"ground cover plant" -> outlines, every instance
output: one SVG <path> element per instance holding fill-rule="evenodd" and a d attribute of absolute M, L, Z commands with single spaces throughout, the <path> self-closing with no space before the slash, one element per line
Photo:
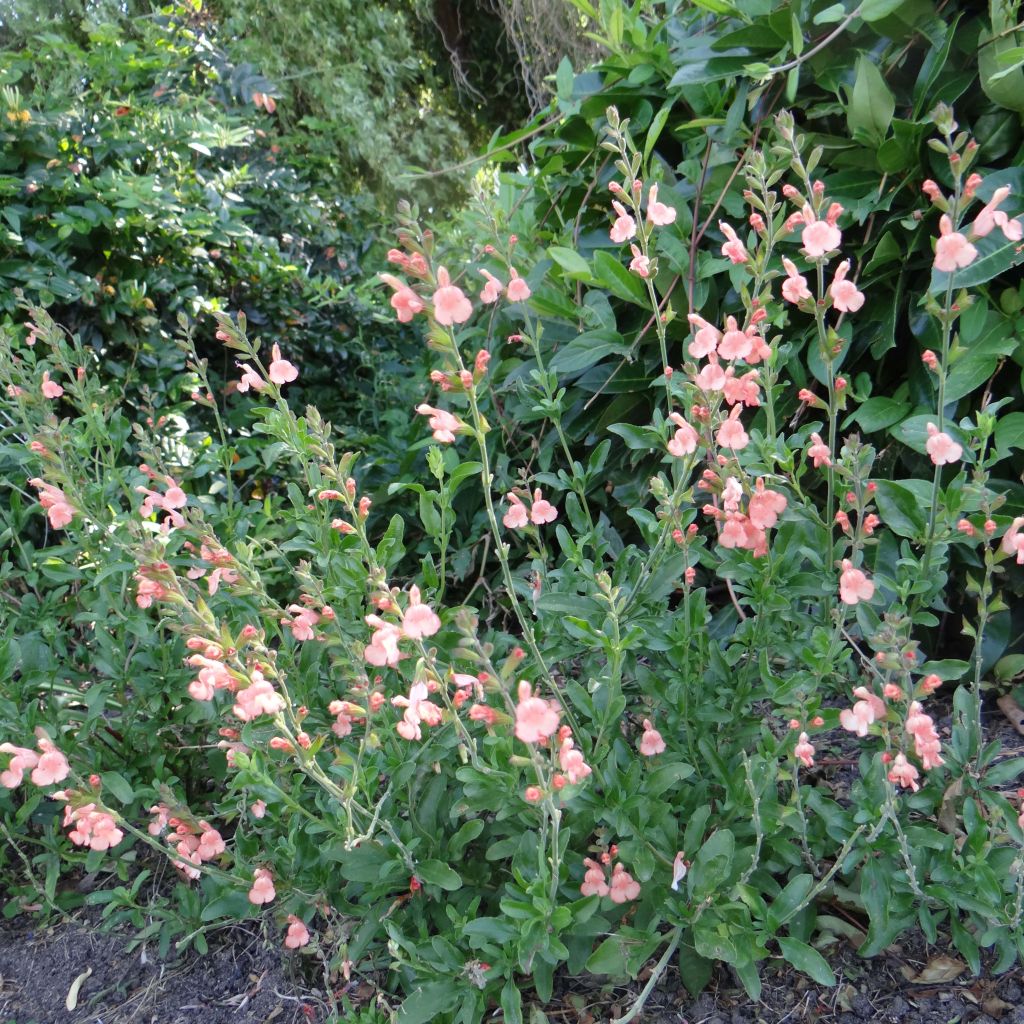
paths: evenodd
<path fill-rule="evenodd" d="M 198 475 L 157 422 L 134 429 L 145 463 L 125 466 L 93 425 L 108 385 L 89 370 L 87 352 L 38 309 L 29 310 L 34 344 L 7 353 L 8 387 L 41 470 L 31 481 L 52 528 L 78 533 L 83 585 L 130 565 L 135 583 L 120 612 L 174 640 L 192 681 L 160 697 L 225 753 L 209 803 L 196 812 L 181 780 L 158 771 L 138 784 L 66 759 L 58 731 L 8 745 L 4 786 L 29 791 L 21 812 L 61 821 L 89 867 L 143 845 L 167 853 L 202 925 L 271 905 L 287 945 L 315 953 L 342 975 L 389 966 L 403 999 L 399 1019 L 480 1019 L 492 1001 L 517 1020 L 526 998 L 546 1002 L 556 968 L 624 976 L 659 955 L 647 992 L 672 956 L 695 989 L 721 959 L 756 993 L 759 961 L 779 955 L 820 981 L 832 975 L 814 940 L 843 922 L 816 909 L 826 893 L 868 919 L 864 953 L 878 952 L 911 925 L 934 938 L 942 928 L 976 971 L 986 949 L 1006 971 L 1020 955 L 1022 902 L 1020 806 L 1009 786 L 1022 767 L 986 739 L 981 691 L 986 623 L 1001 610 L 1000 576 L 1022 556 L 1024 517 L 1010 518 L 989 481 L 999 417 L 989 402 L 953 424 L 944 397 L 970 296 L 955 283 L 991 233 L 1019 242 L 1022 226 L 1000 209 L 1007 196 L 973 172 L 974 145 L 942 108 L 934 116 L 953 187 L 926 186 L 937 213 L 934 264 L 945 288 L 926 308 L 939 325 L 939 348 L 919 355 L 935 377 L 935 410 L 918 439 L 931 467 L 920 509 L 903 509 L 911 528 L 897 532 L 880 516 L 874 450 L 837 426 L 850 401 L 836 319 L 855 318 L 864 301 L 843 258 L 841 217 L 788 114 L 745 168 L 750 226 L 719 225 L 737 306 L 719 326 L 691 313 L 692 337 L 672 369 L 667 350 L 651 432 L 662 460 L 645 500 L 628 510 L 643 539 L 629 545 L 589 501 L 610 442 L 553 474 L 499 464 L 500 446 L 488 421 L 490 345 L 525 345 L 536 363 L 530 385 L 557 434 L 556 394 L 512 242 L 496 238 L 478 273 L 484 289 L 474 300 L 451 278 L 433 236 L 406 221 L 386 279 L 399 318 L 425 317 L 441 402 L 416 407 L 432 440 L 424 483 L 396 482 L 417 493 L 420 524 L 435 546 L 418 568 L 403 569 L 403 517 L 377 523 L 354 453 L 341 452 L 316 409 L 297 415 L 282 397 L 300 371 L 275 344 L 268 355 L 242 320 L 219 315 L 217 337 L 236 355 L 241 396 L 290 482 L 285 497 L 263 514 L 287 525 L 280 542 L 264 537 L 232 499 L 230 470 L 192 494 L 181 483 Z M 627 126 L 610 107 L 606 138 L 618 173 L 609 194 L 610 238 L 657 311 L 652 241 L 679 216 L 659 195 Z M 445 601 L 454 505 L 471 480 L 509 603 L 486 622 L 469 600 Z M 935 624 L 951 546 L 977 553 L 971 659 L 933 661 L 922 654 L 915 629 Z M 826 381 L 822 396 L 802 394 L 814 417 L 793 431 L 776 414 L 785 324 L 800 315 L 814 318 Z M 818 748 L 837 732 L 857 737 L 858 774 L 841 793 L 813 775 Z M 522 321 L 518 337 L 502 341 L 475 326 L 477 314 L 500 302 Z M 927 708 L 943 685 L 954 690 L 952 737 L 942 744 Z M 61 727 L 83 734 L 89 706 L 68 693 Z M 139 915 L 128 887 L 96 894 L 112 910 Z M 708 598 L 720 583 L 729 594 L 725 615 Z M 207 371 L 184 333 L 201 389 Z M 44 797 L 60 783 L 61 820 Z M 56 419 L 52 403 L 66 403 L 78 418 Z"/>

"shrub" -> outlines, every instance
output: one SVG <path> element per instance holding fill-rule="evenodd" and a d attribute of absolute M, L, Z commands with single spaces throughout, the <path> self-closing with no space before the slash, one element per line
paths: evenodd
<path fill-rule="evenodd" d="M 380 341 L 394 347 L 401 337 L 380 327 L 371 308 L 355 300 L 347 286 L 361 275 L 361 261 L 374 239 L 373 203 L 349 191 L 315 192 L 300 163 L 275 141 L 272 84 L 253 65 L 239 62 L 211 42 L 204 16 L 189 5 L 172 5 L 157 15 L 92 24 L 84 15 L 57 30 L 11 39 L 0 78 L 1 195 L 5 201 L 5 232 L 0 241 L 0 271 L 6 284 L 0 308 L 9 322 L 16 312 L 16 289 L 45 308 L 109 361 L 111 372 L 162 394 L 164 403 L 176 401 L 183 385 L 181 352 L 171 343 L 179 314 L 197 318 L 225 304 L 244 311 L 269 335 L 308 355 L 322 369 L 306 379 L 320 399 L 341 380 L 353 382 L 336 399 L 349 405 L 361 395 L 355 381 L 379 361 Z M 370 325 L 379 339 L 363 339 Z"/>
<path fill-rule="evenodd" d="M 195 761 L 193 791 L 160 762 L 148 778 L 114 776 L 87 713 L 104 666 L 62 699 L 8 705 L 7 786 L 56 749 L 36 782 L 64 784 L 65 820 L 89 867 L 147 846 L 169 857 L 183 878 L 176 912 L 159 909 L 153 928 L 199 943 L 216 921 L 270 910 L 287 944 L 319 957 L 330 976 L 387 971 L 404 1020 L 480 1020 L 492 1005 L 521 1021 L 524 999 L 549 1000 L 556 969 L 624 977 L 660 956 L 631 1018 L 674 956 L 692 991 L 706 984 L 714 961 L 727 961 L 756 998 L 762 962 L 780 957 L 824 984 L 834 977 L 819 949 L 847 928 L 818 901 L 838 899 L 864 922 L 863 955 L 878 953 L 909 927 L 947 936 L 977 972 L 988 949 L 999 972 L 1014 965 L 1023 941 L 1024 833 L 1011 783 L 1023 767 L 986 734 L 982 694 L 1003 573 L 1022 558 L 1024 517 L 1011 517 L 990 473 L 1004 453 L 1005 415 L 984 393 L 956 420 L 947 400 L 973 307 L 966 287 L 986 239 L 1019 237 L 1020 222 L 1001 213 L 1009 198 L 973 171 L 980 151 L 941 106 L 933 117 L 952 188 L 928 187 L 936 212 L 923 221 L 943 288 L 923 303 L 937 342 L 922 353 L 929 413 L 908 440 L 923 455 L 894 483 L 874 447 L 844 425 L 859 402 L 841 364 L 869 299 L 844 258 L 846 212 L 814 174 L 819 155 L 783 113 L 771 142 L 744 165 L 749 231 L 730 215 L 706 265 L 722 306 L 690 316 L 685 354 L 669 335 L 658 265 L 680 212 L 630 122 L 609 108 L 603 139 L 616 172 L 610 250 L 559 252 L 558 267 L 525 264 L 514 242 L 496 232 L 478 264 L 480 303 L 450 271 L 463 256 L 407 217 L 389 282 L 399 318 L 424 321 L 441 400 L 416 410 L 433 439 L 421 477 L 394 481 L 417 505 L 383 523 L 359 482 L 360 466 L 314 407 L 299 417 L 282 397 L 298 375 L 288 353 L 250 336 L 245 318 L 218 314 L 218 336 L 235 356 L 264 459 L 287 482 L 262 504 L 239 497 L 215 436 L 183 443 L 159 422 L 131 425 L 142 466 L 125 461 L 104 435 L 105 385 L 80 343 L 33 309 L 36 343 L 0 357 L 49 523 L 71 537 L 83 593 L 133 576 L 133 587 L 108 612 L 131 623 L 146 654 L 166 653 L 171 635 L 185 668 L 132 678 L 171 705 L 167 719 L 221 740 Z M 625 487 L 600 500 L 613 445 L 607 436 L 585 453 L 565 436 L 561 371 L 548 356 L 547 282 L 565 272 L 595 282 L 595 267 L 649 317 L 665 371 L 651 390 L 651 419 L 622 434 L 653 469 L 644 495 Z M 928 658 L 917 638 L 939 620 L 953 550 L 975 562 L 965 660 Z M 537 425 L 555 439 L 537 464 L 527 461 L 491 384 L 502 344 L 526 353 L 521 393 Z M 799 360 L 789 326 L 810 322 L 821 393 L 801 393 L 808 419 L 793 426 L 784 411 Z M 454 531 L 486 523 L 475 586 L 453 589 Z M 92 895 L 115 916 L 141 913 L 124 887 Z M 953 689 L 951 735 L 938 736 L 933 693 Z M 20 819 L 45 818 L 39 785 L 22 782 Z M 406 523 L 417 518 L 430 550 L 406 556 Z M 32 668 L 16 638 L 15 692 L 30 685 Z M 140 735 L 165 723 L 139 721 L 129 692 L 122 713 Z M 494 328 L 496 308 L 520 328 L 506 343 Z M 584 306 L 600 317 L 610 304 L 595 283 Z M 205 395 L 206 371 L 187 332 L 183 340 Z M 82 637 L 82 659 L 106 642 Z"/>

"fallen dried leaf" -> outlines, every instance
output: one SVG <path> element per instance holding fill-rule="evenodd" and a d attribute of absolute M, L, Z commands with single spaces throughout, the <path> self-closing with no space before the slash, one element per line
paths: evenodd
<path fill-rule="evenodd" d="M 962 961 L 950 957 L 938 956 L 929 961 L 918 975 L 907 977 L 910 982 L 916 984 L 933 984 L 949 982 L 954 980 L 967 970 L 967 965 Z"/>
<path fill-rule="evenodd" d="M 66 999 L 65 1003 L 67 1011 L 73 1011 L 77 1008 L 79 992 L 82 986 L 92 973 L 92 968 L 90 967 L 75 978 L 70 987 Z"/>
<path fill-rule="evenodd" d="M 1019 734 L 1024 735 L 1024 710 L 1016 702 L 1011 695 L 1007 694 L 997 699 L 997 705 Z"/>
<path fill-rule="evenodd" d="M 937 819 L 940 826 L 947 834 L 955 835 L 959 830 L 959 816 L 957 808 L 958 800 L 963 795 L 963 778 L 959 777 L 945 789 Z"/>
<path fill-rule="evenodd" d="M 984 1000 L 982 1007 L 985 1013 L 992 1017 L 997 1018 L 1001 1017 L 1005 1011 L 1014 1009 L 1014 1006 L 998 997 L 994 996 Z"/>

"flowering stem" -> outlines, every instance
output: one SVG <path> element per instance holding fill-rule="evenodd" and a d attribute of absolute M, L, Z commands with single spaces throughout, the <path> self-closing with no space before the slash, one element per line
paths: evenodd
<path fill-rule="evenodd" d="M 495 543 L 495 552 L 499 560 L 503 578 L 515 616 L 519 623 L 525 641 L 550 690 L 554 693 L 568 722 L 575 733 L 579 730 L 570 706 L 556 683 L 538 646 L 532 626 L 526 617 L 517 593 L 508 558 L 508 545 L 503 541 L 498 522 L 492 494 L 493 480 L 486 440 L 486 426 L 478 406 L 475 388 L 471 388 L 467 391 L 481 463 L 481 479 L 487 517 Z"/>

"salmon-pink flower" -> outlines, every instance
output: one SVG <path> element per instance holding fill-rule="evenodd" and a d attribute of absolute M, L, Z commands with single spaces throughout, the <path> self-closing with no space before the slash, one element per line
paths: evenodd
<path fill-rule="evenodd" d="M 441 622 L 438 616 L 428 605 L 421 603 L 419 587 L 412 585 L 409 592 L 409 606 L 405 612 L 402 623 L 402 629 L 406 636 L 412 639 L 418 639 L 432 635 L 438 632 L 441 627 Z"/>
<path fill-rule="evenodd" d="M 498 719 L 498 714 L 494 708 L 484 704 L 476 703 L 471 706 L 469 712 L 469 718 L 473 721 L 483 721 L 489 728 L 494 726 Z"/>
<path fill-rule="evenodd" d="M 719 363 L 717 355 L 711 355 L 708 362 L 694 377 L 694 382 L 701 390 L 709 393 L 723 390 L 727 379 L 725 372 Z"/>
<path fill-rule="evenodd" d="M 298 375 L 298 369 L 290 362 L 282 358 L 279 345 L 274 344 L 272 348 L 272 360 L 268 368 L 268 377 L 274 384 L 281 385 L 295 381 Z"/>
<path fill-rule="evenodd" d="M 631 244 L 630 249 L 631 249 L 632 257 L 629 267 L 630 271 L 645 279 L 650 276 L 650 261 L 648 257 L 643 254 L 636 244 Z"/>
<path fill-rule="evenodd" d="M 568 778 L 569 782 L 573 784 L 578 784 L 591 774 L 592 768 L 585 763 L 582 752 L 575 748 L 572 737 L 567 735 L 562 741 L 559 751 L 559 763 L 562 770 Z"/>
<path fill-rule="evenodd" d="M 940 236 L 936 243 L 934 266 L 939 271 L 951 273 L 960 268 L 968 266 L 977 256 L 977 250 L 963 234 L 953 231 L 952 220 L 944 213 L 940 219 Z"/>
<path fill-rule="evenodd" d="M 734 265 L 748 262 L 749 256 L 743 243 L 739 238 L 735 230 L 727 222 L 719 221 L 719 227 L 727 240 L 723 245 L 721 251 Z"/>
<path fill-rule="evenodd" d="M 415 315 L 425 310 L 425 304 L 421 297 L 407 284 L 393 275 L 386 273 L 382 273 L 378 276 L 394 290 L 389 303 L 395 311 L 399 321 L 405 323 L 411 322 Z"/>
<path fill-rule="evenodd" d="M 590 858 L 584 858 L 584 863 L 587 868 L 580 890 L 583 896 L 595 896 L 603 897 L 609 895 L 609 887 L 606 881 L 605 871 L 602 865 Z"/>
<path fill-rule="evenodd" d="M 748 503 L 748 515 L 753 525 L 760 529 L 775 527 L 779 515 L 787 508 L 787 499 L 783 494 L 766 488 L 762 477 L 755 482 L 755 490 Z"/>
<path fill-rule="evenodd" d="M 257 868 L 254 872 L 254 879 L 253 884 L 248 893 L 248 898 L 251 903 L 258 906 L 271 902 L 276 897 L 276 891 L 273 884 L 272 876 L 269 870 L 262 868 Z"/>
<path fill-rule="evenodd" d="M 908 762 L 904 754 L 900 753 L 896 755 L 887 777 L 891 782 L 896 783 L 915 792 L 919 790 L 918 780 L 919 774 L 916 768 Z"/>
<path fill-rule="evenodd" d="M 807 451 L 807 456 L 813 460 L 814 468 L 831 465 L 831 460 L 828 446 L 823 441 L 819 434 L 813 432 L 811 435 L 812 444 Z"/>
<path fill-rule="evenodd" d="M 621 904 L 636 899 L 640 893 L 640 886 L 625 869 L 621 863 L 617 863 L 613 870 L 608 894 L 613 903 Z"/>
<path fill-rule="evenodd" d="M 696 430 L 678 413 L 670 413 L 670 419 L 676 424 L 677 428 L 672 439 L 667 443 L 667 449 L 670 454 L 676 457 L 681 457 L 695 452 L 699 441 L 699 437 Z"/>
<path fill-rule="evenodd" d="M 940 432 L 934 423 L 927 423 L 928 439 L 926 443 L 926 449 L 933 463 L 939 466 L 958 461 L 962 457 L 963 451 L 962 446 L 956 442 L 946 432 Z"/>
<path fill-rule="evenodd" d="M 525 679 L 518 684 L 518 701 L 516 709 L 515 735 L 525 743 L 536 743 L 554 733 L 558 727 L 559 712 L 556 704 L 531 694 L 531 685 Z"/>
<path fill-rule="evenodd" d="M 398 647 L 398 642 L 402 635 L 402 629 L 394 624 L 386 622 L 375 615 L 369 615 L 364 619 L 374 630 L 370 644 L 364 648 L 364 658 L 369 664 L 379 667 L 388 666 L 393 667 L 397 665 L 401 657 Z"/>
<path fill-rule="evenodd" d="M 749 437 L 738 418 L 742 410 L 741 405 L 735 405 L 728 418 L 721 424 L 716 435 L 716 443 L 723 448 L 729 448 L 735 451 L 745 448 L 749 442 Z"/>
<path fill-rule="evenodd" d="M 913 737 L 915 742 L 915 752 L 921 759 L 923 768 L 928 771 L 945 763 L 940 755 L 941 742 L 931 717 L 923 712 L 921 704 L 917 701 L 913 701 L 909 707 L 905 726 L 907 733 Z"/>
<path fill-rule="evenodd" d="M 98 851 L 105 851 L 115 846 L 124 838 L 124 834 L 116 825 L 114 818 L 107 812 L 98 810 L 95 804 L 90 803 L 80 807 L 73 807 L 69 804 L 65 807 L 64 826 L 74 824 L 75 828 L 68 833 L 68 838 L 77 845 L 84 845 Z"/>
<path fill-rule="evenodd" d="M 526 527 L 529 521 L 529 517 L 528 512 L 523 502 L 516 494 L 509 492 L 506 496 L 509 506 L 508 510 L 503 517 L 503 523 L 507 528 L 514 529 L 520 529 Z"/>
<path fill-rule="evenodd" d="M 659 731 L 655 729 L 650 720 L 646 719 L 643 722 L 643 733 L 638 742 L 638 749 L 643 756 L 652 757 L 665 751 L 666 745 Z"/>
<path fill-rule="evenodd" d="M 250 812 L 254 818 L 261 819 L 265 816 L 267 807 L 266 803 L 262 800 L 257 800 L 249 806 Z"/>
<path fill-rule="evenodd" d="M 798 738 L 798 742 L 794 749 L 795 756 L 803 763 L 805 767 L 812 767 L 814 764 L 815 747 L 810 743 L 807 732 L 801 732 Z"/>
<path fill-rule="evenodd" d="M 842 570 L 839 581 L 840 589 L 840 597 L 842 602 L 848 605 L 855 605 L 862 600 L 866 601 L 871 599 L 874 593 L 874 585 L 860 569 L 854 568 L 851 561 L 845 558 L 842 562 Z"/>
<path fill-rule="evenodd" d="M 207 861 L 219 856 L 226 851 L 227 846 L 218 830 L 205 826 L 199 839 L 199 845 L 197 851 L 202 861 Z"/>
<path fill-rule="evenodd" d="M 12 755 L 7 767 L 0 775 L 0 786 L 9 789 L 17 788 L 23 780 L 25 771 L 32 769 L 38 764 L 39 757 L 34 750 L 18 747 L 6 742 L 0 745 L 0 752 Z"/>
<path fill-rule="evenodd" d="M 828 219 L 822 220 L 816 218 L 810 205 L 805 205 L 802 212 L 804 226 L 801 236 L 804 251 L 809 258 L 816 259 L 823 257 L 826 253 L 838 249 L 841 243 L 841 232 L 837 226 Z"/>
<path fill-rule="evenodd" d="M 650 223 L 659 226 L 671 225 L 675 220 L 677 215 L 676 209 L 658 201 L 658 184 L 652 184 L 649 188 L 647 210 L 647 218 Z"/>
<path fill-rule="evenodd" d="M 871 724 L 885 715 L 884 704 L 880 715 L 876 703 L 870 699 L 859 700 L 849 709 L 843 709 L 840 713 L 839 719 L 841 725 L 845 730 L 856 733 L 859 737 L 865 737 Z"/>
<path fill-rule="evenodd" d="M 725 372 L 726 378 L 723 389 L 723 393 L 726 401 L 730 406 L 741 403 L 749 407 L 760 406 L 760 378 L 757 370 L 751 370 L 739 377 L 735 375 L 734 367 L 728 367 Z"/>
<path fill-rule="evenodd" d="M 1003 186 L 996 189 L 991 200 L 979 212 L 971 228 L 972 234 L 977 237 L 985 237 L 998 225 L 1008 241 L 1020 241 L 1024 235 L 1024 229 L 1018 219 L 1009 220 L 1006 213 L 996 208 L 1011 194 L 1008 186 Z"/>
<path fill-rule="evenodd" d="M 697 314 L 692 313 L 687 315 L 690 324 L 698 328 L 687 349 L 688 353 L 693 357 L 697 359 L 703 358 L 716 352 L 717 346 L 722 336 L 720 331 Z"/>
<path fill-rule="evenodd" d="M 846 280 L 846 276 L 850 268 L 850 260 L 843 260 L 836 269 L 832 283 L 829 288 L 829 294 L 832 298 L 835 308 L 841 312 L 852 313 L 856 312 L 863 306 L 865 299 L 863 293 L 858 290 L 853 282 Z"/>
<path fill-rule="evenodd" d="M 752 338 L 747 332 L 739 330 L 735 317 L 729 315 L 726 322 L 726 330 L 723 335 L 717 349 L 718 356 L 725 360 L 743 359 L 750 354 L 752 347 Z"/>
<path fill-rule="evenodd" d="M 518 275 L 517 271 L 513 268 L 510 268 L 510 280 L 506 290 L 506 296 L 510 302 L 519 302 L 526 301 L 531 296 L 531 291 L 526 281 Z"/>
<path fill-rule="evenodd" d="M 46 512 L 51 525 L 55 529 L 62 529 L 72 522 L 76 512 L 65 494 L 61 489 L 38 478 L 33 478 L 28 482 L 39 491 L 39 501 L 41 506 Z"/>
<path fill-rule="evenodd" d="M 305 946 L 310 942 L 310 934 L 305 924 L 294 913 L 287 916 L 288 925 L 283 945 L 287 948 L 296 949 Z"/>
<path fill-rule="evenodd" d="M 543 498 L 541 490 L 539 488 L 534 491 L 530 512 L 530 518 L 533 523 L 537 525 L 553 522 L 558 517 L 558 511 L 550 502 Z"/>
<path fill-rule="evenodd" d="M 55 382 L 50 380 L 50 375 L 47 370 L 42 376 L 41 389 L 42 395 L 48 399 L 57 399 L 64 394 L 64 388 Z"/>
<path fill-rule="evenodd" d="M 37 732 L 39 749 L 41 753 L 36 764 L 31 773 L 31 781 L 38 786 L 46 786 L 63 781 L 70 774 L 70 767 L 65 756 L 39 728 Z"/>
<path fill-rule="evenodd" d="M 1003 537 L 1000 545 L 1002 552 L 1008 555 L 1015 556 L 1017 564 L 1024 565 L 1024 534 L 1021 529 L 1024 525 L 1024 516 L 1014 519 Z"/>
<path fill-rule="evenodd" d="M 402 720 L 397 723 L 396 730 L 404 739 L 410 741 L 423 739 L 420 724 L 435 725 L 441 720 L 441 709 L 429 701 L 429 693 L 426 683 L 418 682 L 411 686 L 408 697 L 400 695 L 392 698 L 392 705 L 405 708 Z"/>
<path fill-rule="evenodd" d="M 235 364 L 243 371 L 242 378 L 237 382 L 236 389 L 241 393 L 247 393 L 251 388 L 256 391 L 262 391 L 267 385 L 261 376 L 250 366 L 244 363 Z"/>
<path fill-rule="evenodd" d="M 284 701 L 274 688 L 271 682 L 265 678 L 259 669 L 253 669 L 251 673 L 251 682 L 248 687 L 238 690 L 235 695 L 236 702 L 232 708 L 233 714 L 242 721 L 250 721 L 262 715 L 278 715 L 284 708 Z"/>
<path fill-rule="evenodd" d="M 479 296 L 482 303 L 487 304 L 492 304 L 498 301 L 501 295 L 504 286 L 501 281 L 483 267 L 480 271 L 481 275 L 486 278 L 486 283 Z"/>
<path fill-rule="evenodd" d="M 433 294 L 434 317 L 441 326 L 450 326 L 467 321 L 472 315 L 472 304 L 459 287 L 451 284 L 448 272 L 445 267 L 439 267 L 437 273 L 437 288 Z"/>
<path fill-rule="evenodd" d="M 794 304 L 804 300 L 811 299 L 812 295 L 808 287 L 806 278 L 800 274 L 792 261 L 783 256 L 782 262 L 787 275 L 786 279 L 783 281 L 781 290 L 783 298 L 787 301 Z"/>
<path fill-rule="evenodd" d="M 451 443 L 455 441 L 456 432 L 460 431 L 464 425 L 459 419 L 447 411 L 434 408 L 422 402 L 415 410 L 418 414 L 429 417 L 428 424 L 433 433 L 434 439 L 441 443 Z"/>
<path fill-rule="evenodd" d="M 612 205 L 616 214 L 616 218 L 610 231 L 610 237 L 613 242 L 620 244 L 634 237 L 636 233 L 636 223 L 620 202 L 613 200 Z"/>
<path fill-rule="evenodd" d="M 538 803 L 542 798 L 543 794 L 541 789 L 538 786 L 533 785 L 526 787 L 524 793 L 524 798 L 527 802 L 534 803 Z"/>

